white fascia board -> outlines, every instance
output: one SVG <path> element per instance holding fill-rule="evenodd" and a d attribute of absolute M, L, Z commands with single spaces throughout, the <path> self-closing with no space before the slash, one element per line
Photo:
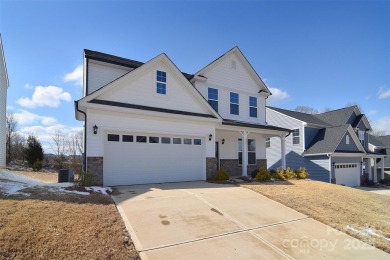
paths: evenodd
<path fill-rule="evenodd" d="M 363 154 L 346 153 L 345 153 L 334 153 L 329 156 L 334 157 L 348 157 L 353 158 L 353 157 L 357 158 L 355 157 L 361 158 L 365 156 L 366 155 L 365 153 Z"/>
<path fill-rule="evenodd" d="M 252 133 L 259 134 L 263 134 L 268 136 L 269 137 L 277 137 L 279 136 L 288 134 L 290 132 L 274 130 L 262 129 L 247 127 L 237 126 L 221 125 L 219 126 L 218 126 L 216 130 L 230 131 L 234 132 L 245 131 Z"/>
<path fill-rule="evenodd" d="M 317 156 L 324 156 L 324 155 L 329 157 L 333 154 L 329 153 L 324 153 L 310 154 L 304 154 L 303 152 L 302 156 L 306 157 Z"/>
<path fill-rule="evenodd" d="M 90 109 L 107 111 L 123 113 L 127 114 L 131 114 L 151 116 L 162 118 L 170 118 L 183 119 L 193 121 L 214 122 L 221 123 L 223 119 L 217 118 L 210 118 L 194 116 L 167 113 L 163 112 L 151 111 L 138 109 L 118 107 L 91 103 L 84 102 L 80 102 L 79 104 L 79 108 L 81 107 L 83 108 Z"/>
<path fill-rule="evenodd" d="M 266 110 L 269 109 L 284 116 L 292 119 L 302 123 L 303 124 L 307 124 L 307 122 L 303 121 L 287 115 L 278 111 L 271 109 L 273 108 L 266 107 Z"/>

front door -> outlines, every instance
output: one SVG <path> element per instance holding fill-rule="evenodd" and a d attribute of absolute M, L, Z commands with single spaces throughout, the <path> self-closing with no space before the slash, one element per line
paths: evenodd
<path fill-rule="evenodd" d="M 217 169 L 218 171 L 220 167 L 219 158 L 219 142 L 215 142 L 215 156 L 217 160 Z"/>

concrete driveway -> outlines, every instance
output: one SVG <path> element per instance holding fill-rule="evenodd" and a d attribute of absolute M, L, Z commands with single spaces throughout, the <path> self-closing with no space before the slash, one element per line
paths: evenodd
<path fill-rule="evenodd" d="M 355 187 L 358 189 L 363 190 L 374 193 L 382 195 L 385 195 L 390 196 L 390 189 L 382 188 L 363 187 Z"/>
<path fill-rule="evenodd" d="M 115 202 L 135 245 L 142 259 L 313 259 L 324 258 L 353 259 L 380 259 L 389 258 L 388 254 L 314 220 L 294 210 L 250 190 L 234 186 L 212 184 L 204 182 L 189 182 L 116 187 L 120 194 L 112 197 Z"/>

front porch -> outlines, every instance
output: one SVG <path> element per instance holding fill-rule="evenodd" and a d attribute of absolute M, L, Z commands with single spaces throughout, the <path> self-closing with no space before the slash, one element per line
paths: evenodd
<path fill-rule="evenodd" d="M 363 177 L 368 179 L 368 180 L 373 182 L 376 183 L 380 180 L 384 180 L 385 178 L 385 170 L 384 159 L 386 155 L 375 153 L 369 152 L 371 153 L 368 153 L 363 157 L 364 165 Z"/>
<path fill-rule="evenodd" d="M 285 137 L 291 132 L 287 129 L 264 125 L 252 124 L 234 121 L 228 121 L 228 122 L 217 128 L 215 134 L 215 158 L 207 158 L 207 178 L 211 178 L 215 175 L 215 171 L 222 168 L 226 170 L 229 176 L 250 176 L 252 172 L 262 167 L 267 168 L 266 151 L 266 139 L 273 137 L 280 137 L 282 145 L 280 153 L 281 155 L 282 167 L 286 169 L 285 144 Z"/>

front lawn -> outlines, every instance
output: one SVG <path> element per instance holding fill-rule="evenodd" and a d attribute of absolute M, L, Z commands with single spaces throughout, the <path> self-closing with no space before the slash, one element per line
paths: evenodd
<path fill-rule="evenodd" d="M 376 194 L 356 189 L 317 181 L 307 180 L 291 180 L 287 181 L 283 181 L 259 183 L 257 182 L 240 184 L 240 186 L 250 189 L 294 209 L 315 219 L 387 252 L 390 253 L 390 196 Z"/>
<path fill-rule="evenodd" d="M 95 191 L 82 188 L 76 190 L 72 187 L 58 187 L 53 184 L 49 186 L 31 181 L 21 182 L 9 178 L 4 180 L 4 176 L 10 176 L 15 179 L 27 180 L 5 171 L 0 176 L 0 259 L 139 259 L 138 255 L 115 205 L 109 196 Z"/>

